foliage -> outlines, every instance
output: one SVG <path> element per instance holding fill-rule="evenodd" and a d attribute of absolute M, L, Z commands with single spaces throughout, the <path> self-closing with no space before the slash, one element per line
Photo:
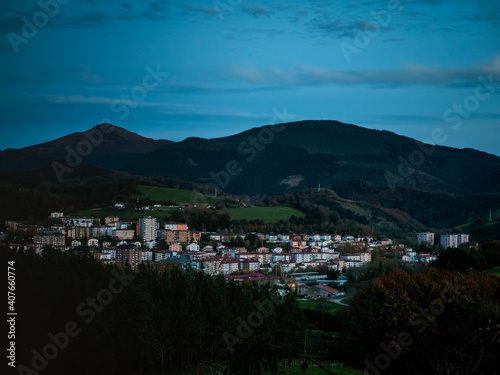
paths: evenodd
<path fill-rule="evenodd" d="M 64 331 L 66 324 L 73 320 L 81 330 L 55 358 L 48 361 L 47 371 L 52 374 L 87 374 L 96 372 L 110 374 L 145 374 L 149 375 L 180 372 L 204 364 L 220 364 L 231 369 L 232 374 L 252 374 L 264 367 L 275 368 L 276 362 L 287 356 L 285 352 L 266 350 L 265 343 L 292 349 L 303 339 L 304 328 L 302 311 L 292 295 L 271 304 L 275 307 L 249 335 L 233 346 L 228 346 L 224 338 L 225 332 L 238 336 L 238 329 L 241 319 L 247 320 L 251 313 L 259 311 L 255 304 L 273 300 L 275 294 L 269 285 L 227 283 L 223 277 L 212 277 L 199 272 L 173 267 L 160 274 L 155 268 L 141 267 L 137 273 L 104 265 L 85 253 L 76 255 L 46 248 L 41 256 L 31 253 L 1 248 L 0 253 L 1 264 L 6 264 L 7 260 L 15 261 L 17 279 L 16 292 L 19 315 L 17 319 L 16 362 L 30 367 L 33 356 L 32 349 L 41 353 L 46 345 L 51 343 L 48 334 Z M 120 292 L 113 292 L 109 301 L 105 291 L 112 287 Z M 121 285 L 119 277 L 132 279 Z"/>
<path fill-rule="evenodd" d="M 384 373 L 393 374 L 487 374 L 496 372 L 496 357 L 500 349 L 500 278 L 492 276 L 486 277 L 478 273 L 469 273 L 464 276 L 437 269 L 429 269 L 421 273 L 410 274 L 400 271 L 381 276 L 356 293 L 346 314 L 347 326 L 356 354 L 356 362 L 364 367 L 370 364 L 383 365 Z"/>

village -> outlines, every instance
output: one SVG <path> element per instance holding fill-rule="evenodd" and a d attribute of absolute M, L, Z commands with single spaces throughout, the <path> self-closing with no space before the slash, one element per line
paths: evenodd
<path fill-rule="evenodd" d="M 61 212 L 51 212 L 49 217 L 53 223 L 49 228 L 42 225 L 28 225 L 19 221 L 5 221 L 7 231 L 19 235 L 10 237 L 9 246 L 33 250 L 36 254 L 41 254 L 46 246 L 61 250 L 78 252 L 85 249 L 92 253 L 95 258 L 106 264 L 115 264 L 120 267 L 129 266 L 133 271 L 142 263 L 147 263 L 162 270 L 171 262 L 182 268 L 191 268 L 202 271 L 210 275 L 224 275 L 227 279 L 246 280 L 261 280 L 266 275 L 283 275 L 296 272 L 315 271 L 321 268 L 341 273 L 350 268 L 363 266 L 371 262 L 373 250 L 393 248 L 400 252 L 402 262 L 428 263 L 437 259 L 437 254 L 418 252 L 400 243 L 394 244 L 392 239 L 387 238 L 375 239 L 369 236 L 356 236 L 345 234 L 272 234 L 253 233 L 227 234 L 194 231 L 188 228 L 187 224 L 177 223 L 169 223 L 161 225 L 155 217 L 148 216 L 139 218 L 138 222 L 123 221 L 117 216 L 108 216 L 102 219 L 91 217 L 76 217 L 66 216 Z M 468 234 L 451 235 L 441 235 L 441 245 L 446 248 L 456 247 L 469 241 Z M 427 243 L 432 246 L 434 242 L 434 233 L 425 232 L 417 234 L 418 244 Z M 262 245 L 250 250 L 244 245 L 244 241 L 250 234 Z M 16 243 L 16 239 L 23 233 L 23 243 Z M 229 246 L 238 240 L 242 246 Z"/>

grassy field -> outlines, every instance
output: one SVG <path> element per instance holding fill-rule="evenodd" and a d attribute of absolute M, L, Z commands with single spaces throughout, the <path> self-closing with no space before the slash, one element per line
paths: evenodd
<path fill-rule="evenodd" d="M 500 276 L 500 268 L 496 268 L 492 269 L 484 271 L 484 274 L 489 275 L 495 275 Z"/>
<path fill-rule="evenodd" d="M 335 316 L 339 314 L 343 306 L 339 304 L 319 299 L 315 301 L 312 300 L 306 301 L 299 300 L 299 306 L 303 309 L 318 311 L 322 311 L 331 315 Z"/>
<path fill-rule="evenodd" d="M 208 197 L 203 194 L 186 190 L 181 189 L 158 187 L 142 185 L 138 185 L 137 187 L 141 194 L 133 197 L 136 198 L 145 198 L 155 202 L 196 203 L 209 201 Z"/>
<path fill-rule="evenodd" d="M 255 220 L 260 219 L 267 223 L 271 223 L 289 219 L 293 215 L 300 217 L 304 217 L 305 215 L 303 212 L 289 207 L 242 207 L 240 208 L 233 208 L 226 210 L 232 213 L 233 219 L 240 220 Z"/>
<path fill-rule="evenodd" d="M 170 215 L 174 211 L 178 208 L 164 207 L 160 207 L 162 208 L 157 208 L 153 211 L 136 211 L 133 209 L 111 209 L 101 208 L 85 210 L 78 211 L 74 213 L 70 214 L 70 216 L 91 216 L 96 217 L 103 218 L 107 216 L 118 216 L 121 220 L 136 221 L 141 217 L 150 216 L 155 217 L 160 220 L 164 222 L 165 217 Z"/>

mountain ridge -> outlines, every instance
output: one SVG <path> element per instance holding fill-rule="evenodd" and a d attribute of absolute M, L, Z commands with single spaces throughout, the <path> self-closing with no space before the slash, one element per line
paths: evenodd
<path fill-rule="evenodd" d="M 115 169 L 120 166 L 131 162 L 143 154 L 147 154 L 160 147 L 173 142 L 166 140 L 156 140 L 144 137 L 120 127 L 109 124 L 99 124 L 88 130 L 81 132 L 75 132 L 59 138 L 39 144 L 16 149 L 7 149 L 0 152 L 0 170 L 9 171 L 29 170 L 42 167 L 46 164 L 59 159 L 64 159 L 68 153 L 68 147 L 78 152 L 80 147 L 82 156 L 86 163 L 104 168 Z"/>
<path fill-rule="evenodd" d="M 5 184 L 53 187 L 94 183 L 109 178 L 115 181 L 139 178 L 154 179 L 168 178 L 204 185 L 204 192 L 210 194 L 220 191 L 241 196 L 247 195 L 256 199 L 263 197 L 282 196 L 324 188 L 332 190 L 341 197 L 363 205 L 373 205 L 401 218 L 410 217 L 428 228 L 451 227 L 483 215 L 486 210 L 500 208 L 500 158 L 482 151 L 429 145 L 389 131 L 368 129 L 335 121 L 302 121 L 253 128 L 230 136 L 210 139 L 190 137 L 180 142 L 150 139 L 109 124 L 101 124 L 85 132 L 73 133 L 49 142 L 20 149 L 0 152 L 0 172 Z M 80 154 L 80 161 L 68 160 L 68 149 L 84 151 L 82 144 L 92 145 L 92 151 L 86 155 Z M 71 170 L 60 169 L 59 176 L 53 167 L 55 162 L 62 166 L 72 161 Z M 301 200 L 308 196 L 300 193 Z"/>
<path fill-rule="evenodd" d="M 298 188 L 311 188 L 320 183 L 337 191 L 344 190 L 338 185 L 344 182 L 363 182 L 372 192 L 395 187 L 408 187 L 442 191 L 452 193 L 469 193 L 489 191 L 498 192 L 500 188 L 500 157 L 472 149 L 458 149 L 445 146 L 433 146 L 389 131 L 367 129 L 354 125 L 326 121 L 305 121 L 254 128 L 232 136 L 211 139 L 191 138 L 164 146 L 125 167 L 125 171 L 145 175 L 171 175 L 197 182 L 217 184 L 215 176 L 225 170 L 228 162 L 235 161 L 244 171 L 233 177 L 227 185 L 218 183 L 219 187 L 235 194 L 268 194 L 286 192 L 279 188 L 281 182 L 291 175 L 304 175 L 303 184 Z M 274 188 L 254 189 L 249 185 L 248 176 L 255 180 L 274 178 Z M 260 173 L 274 166 L 287 173 L 277 173 L 272 177 L 268 174 L 256 173 L 254 163 L 259 164 Z M 416 156 L 423 159 L 408 165 Z M 285 127 L 282 131 L 274 131 L 278 126 Z M 396 177 L 394 182 L 388 181 L 388 177 Z"/>

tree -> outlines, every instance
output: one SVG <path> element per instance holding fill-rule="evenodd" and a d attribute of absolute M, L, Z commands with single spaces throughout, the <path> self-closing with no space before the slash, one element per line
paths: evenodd
<path fill-rule="evenodd" d="M 429 269 L 421 273 L 409 274 L 399 271 L 383 275 L 356 293 L 346 315 L 348 330 L 357 354 L 353 360 L 366 368 L 373 366 L 390 374 L 470 374 L 493 373 L 495 369 L 495 354 L 500 351 L 498 309 L 500 305 L 500 278 L 483 276 L 477 273 L 470 273 L 463 276 L 442 270 Z"/>

